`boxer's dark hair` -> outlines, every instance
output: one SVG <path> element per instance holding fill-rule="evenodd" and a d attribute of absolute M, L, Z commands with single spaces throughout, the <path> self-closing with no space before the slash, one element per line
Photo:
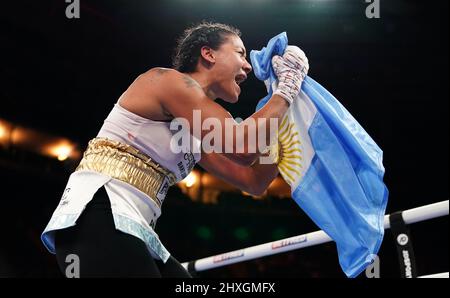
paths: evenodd
<path fill-rule="evenodd" d="M 240 37 L 241 33 L 239 29 L 226 24 L 207 22 L 205 21 L 186 29 L 177 41 L 177 44 L 174 55 L 172 59 L 173 68 L 184 73 L 191 73 L 195 71 L 201 53 L 200 51 L 203 46 L 207 46 L 216 51 L 226 40 L 228 36 L 233 34 Z"/>

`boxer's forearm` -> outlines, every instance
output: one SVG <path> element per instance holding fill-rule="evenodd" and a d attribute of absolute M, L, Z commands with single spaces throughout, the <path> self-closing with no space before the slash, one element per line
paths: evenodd
<path fill-rule="evenodd" d="M 265 190 L 269 187 L 272 181 L 277 177 L 279 173 L 278 168 L 276 164 L 262 164 L 258 161 L 253 165 L 250 168 L 252 175 L 255 179 L 253 185 L 254 183 L 254 195 L 259 195 L 263 194 Z"/>
<path fill-rule="evenodd" d="M 241 190 L 254 195 L 261 195 L 267 188 L 273 180 L 278 174 L 278 170 L 276 164 L 261 164 L 259 159 L 254 165 L 247 167 L 242 166 L 224 157 L 223 155 L 215 153 L 202 153 L 202 158 L 199 165 L 211 174 L 240 189 Z"/>

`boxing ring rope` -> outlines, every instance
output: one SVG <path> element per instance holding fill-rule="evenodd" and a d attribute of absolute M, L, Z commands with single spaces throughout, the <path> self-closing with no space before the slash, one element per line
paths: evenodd
<path fill-rule="evenodd" d="M 419 278 L 449 278 L 449 272 L 445 272 L 443 273 L 439 273 L 427 275 L 417 277 Z"/>
<path fill-rule="evenodd" d="M 198 272 L 237 263 L 294 250 L 317 245 L 333 241 L 324 231 L 321 230 L 305 234 L 291 237 L 229 252 L 200 259 L 181 264 L 188 270 Z M 401 214 L 406 225 L 435 218 L 445 216 L 449 214 L 449 200 L 439 202 L 403 211 Z M 427 278 L 448 277 L 449 272 L 430 275 L 420 276 L 422 278 Z M 384 217 L 384 229 L 390 229 L 389 214 Z"/>

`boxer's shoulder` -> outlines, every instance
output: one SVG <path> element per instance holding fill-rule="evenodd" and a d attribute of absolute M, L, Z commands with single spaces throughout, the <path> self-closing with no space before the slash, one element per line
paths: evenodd
<path fill-rule="evenodd" d="M 162 89 L 167 91 L 167 87 L 168 88 L 172 89 L 178 86 L 182 86 L 187 84 L 188 76 L 174 69 L 168 68 L 159 67 L 155 67 L 140 75 L 137 80 L 144 81 L 147 85 L 153 88 Z"/>

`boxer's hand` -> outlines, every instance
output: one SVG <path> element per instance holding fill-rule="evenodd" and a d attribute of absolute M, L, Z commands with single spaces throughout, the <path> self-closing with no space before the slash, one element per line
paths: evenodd
<path fill-rule="evenodd" d="M 302 80 L 306 77 L 309 70 L 309 63 L 308 59 L 305 54 L 299 47 L 295 46 L 287 46 L 287 47 L 283 55 L 283 57 L 287 62 L 295 67 L 295 68 L 300 70 L 302 75 Z"/>
<path fill-rule="evenodd" d="M 274 93 L 279 95 L 289 102 L 291 104 L 297 96 L 301 88 L 301 84 L 306 76 L 309 69 L 308 59 L 307 59 L 305 54 L 298 47 L 288 46 L 282 57 L 278 56 L 274 56 L 272 59 L 272 64 L 274 71 L 278 78 L 278 86 Z"/>

